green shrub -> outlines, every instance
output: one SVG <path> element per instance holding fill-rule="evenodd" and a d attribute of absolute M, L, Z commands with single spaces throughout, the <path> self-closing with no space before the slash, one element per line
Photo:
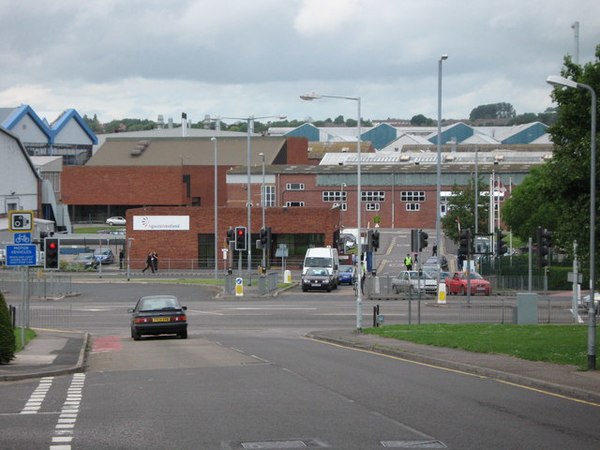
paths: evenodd
<path fill-rule="evenodd" d="M 7 364 L 15 357 L 16 344 L 8 307 L 5 301 L 3 294 L 0 291 L 0 364 Z"/>

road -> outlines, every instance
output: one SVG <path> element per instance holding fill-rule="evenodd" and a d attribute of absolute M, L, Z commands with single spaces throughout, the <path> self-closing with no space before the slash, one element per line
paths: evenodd
<path fill-rule="evenodd" d="M 598 407 L 455 371 L 448 370 L 363 351 L 342 348 L 304 338 L 308 330 L 355 327 L 353 290 L 347 286 L 330 293 L 302 293 L 297 289 L 273 299 L 214 299 L 210 291 L 199 286 L 90 283 L 77 286 L 82 295 L 69 300 L 70 328 L 90 330 L 94 337 L 86 374 L 0 384 L 0 448 L 9 449 L 67 448 L 80 449 L 142 448 L 147 449 L 283 449 L 312 448 L 357 449 L 408 448 L 501 449 L 599 449 L 600 436 L 595 425 L 600 417 Z M 127 310 L 139 295 L 160 292 L 174 293 L 189 307 L 189 339 L 147 338 L 135 343 L 129 336 Z M 383 307 L 395 321 L 406 320 L 406 304 L 388 302 Z M 66 305 L 60 302 L 46 302 L 39 307 L 67 311 Z M 63 429 L 72 430 L 72 442 L 61 442 Z M 22 414 L 31 403 L 40 403 L 36 413 Z"/>

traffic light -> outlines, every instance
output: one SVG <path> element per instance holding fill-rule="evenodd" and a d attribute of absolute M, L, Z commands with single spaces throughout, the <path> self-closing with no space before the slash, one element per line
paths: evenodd
<path fill-rule="evenodd" d="M 414 253 L 418 253 L 419 251 L 419 230 L 415 229 L 411 229 L 411 252 Z"/>
<path fill-rule="evenodd" d="M 235 240 L 235 233 L 234 229 L 230 228 L 227 231 L 227 243 L 229 244 L 230 242 Z"/>
<path fill-rule="evenodd" d="M 371 234 L 371 246 L 373 250 L 373 251 L 377 251 L 379 247 L 379 239 L 380 235 L 378 230 L 373 230 Z"/>
<path fill-rule="evenodd" d="M 247 228 L 242 226 L 240 226 L 235 228 L 235 250 L 240 251 L 246 251 L 247 249 Z"/>
<path fill-rule="evenodd" d="M 265 228 L 261 228 L 259 237 L 260 247 L 258 248 L 267 248 L 268 246 L 268 230 L 265 226 Z"/>
<path fill-rule="evenodd" d="M 59 254 L 60 246 L 58 238 L 48 238 L 48 237 L 44 239 L 44 268 L 46 269 L 59 270 Z"/>
<path fill-rule="evenodd" d="M 428 233 L 424 232 L 423 230 L 419 230 L 419 252 L 421 252 L 424 248 L 428 247 Z"/>
<path fill-rule="evenodd" d="M 272 240 L 272 236 L 271 227 L 266 227 L 266 247 L 268 250 L 271 246 Z"/>
<path fill-rule="evenodd" d="M 471 234 L 470 229 L 461 230 L 459 238 L 459 249 L 458 253 L 462 255 L 467 255 L 467 256 L 471 253 L 470 248 L 471 250 Z"/>
<path fill-rule="evenodd" d="M 548 265 L 548 260 L 549 250 L 552 245 L 552 231 L 538 227 L 537 230 L 537 266 L 540 268 L 544 267 Z"/>
<path fill-rule="evenodd" d="M 500 229 L 496 229 L 496 255 L 498 256 L 502 256 L 507 253 L 508 249 L 507 250 L 506 242 L 502 239 L 504 239 L 506 235 Z"/>

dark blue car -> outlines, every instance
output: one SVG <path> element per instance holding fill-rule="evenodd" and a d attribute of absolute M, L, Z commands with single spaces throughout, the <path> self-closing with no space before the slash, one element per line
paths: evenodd
<path fill-rule="evenodd" d="M 355 278 L 355 269 L 353 265 L 340 265 L 338 270 L 338 274 L 339 284 L 347 284 L 351 285 L 354 284 Z"/>

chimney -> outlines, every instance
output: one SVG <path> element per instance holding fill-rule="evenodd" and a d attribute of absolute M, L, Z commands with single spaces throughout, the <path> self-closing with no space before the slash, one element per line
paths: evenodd
<path fill-rule="evenodd" d="M 181 118 L 182 133 L 182 137 L 186 137 L 187 135 L 187 114 L 184 112 L 183 111 Z"/>

